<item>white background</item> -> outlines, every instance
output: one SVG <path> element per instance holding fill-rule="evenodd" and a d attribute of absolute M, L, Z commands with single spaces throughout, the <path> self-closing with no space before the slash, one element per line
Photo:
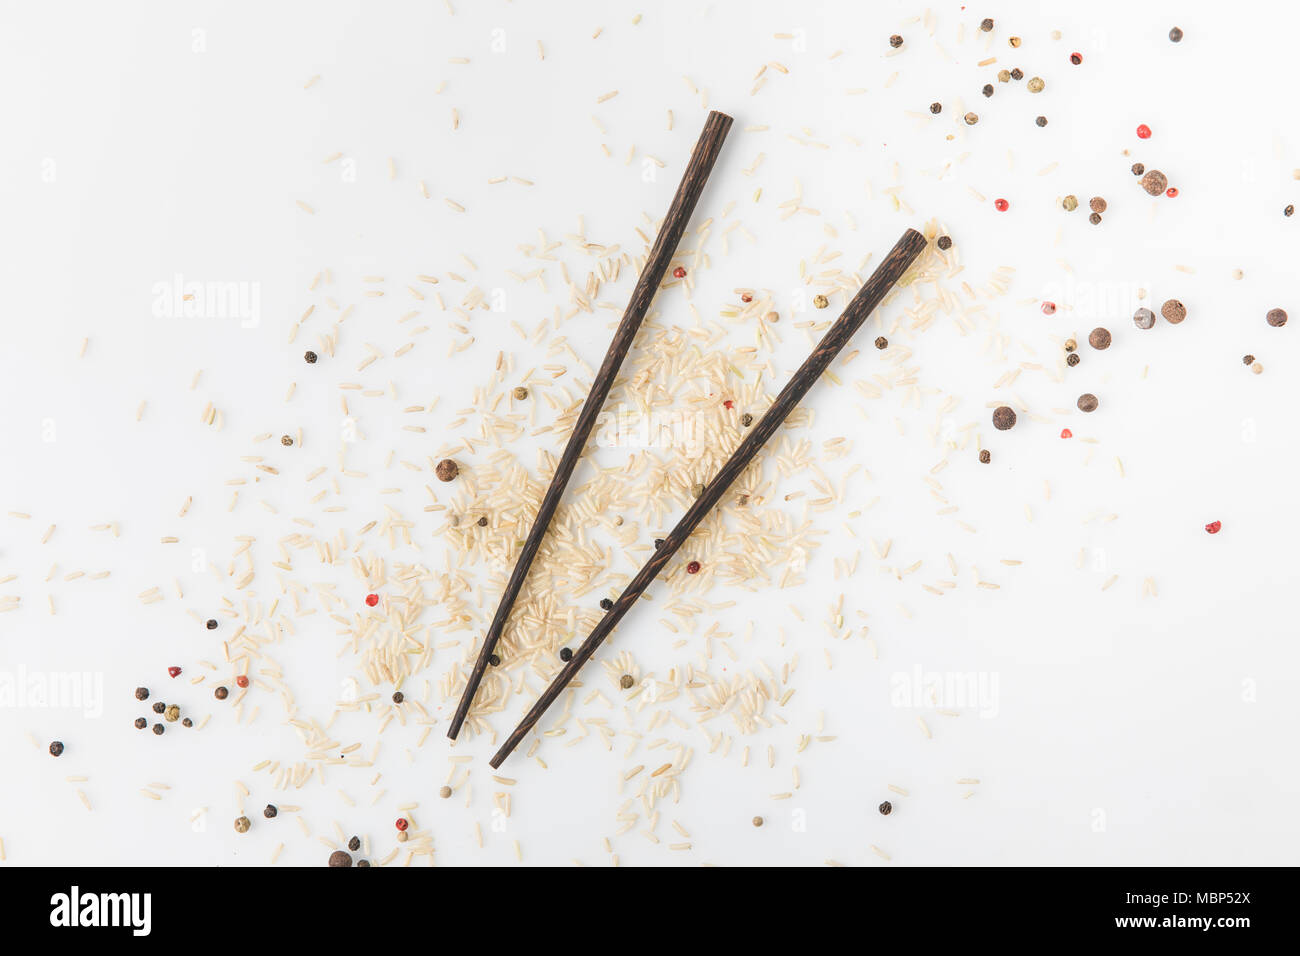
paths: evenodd
<path fill-rule="evenodd" d="M 842 863 L 903 864 L 1296 862 L 1295 664 L 1295 327 L 1267 328 L 1266 309 L 1300 310 L 1293 274 L 1300 220 L 1280 213 L 1300 196 L 1294 115 L 1296 7 L 1274 4 L 936 5 L 933 40 L 910 3 L 458 2 L 454 16 L 440 3 L 5 4 L 0 20 L 0 395 L 0 509 L 34 516 L 0 521 L 0 593 L 22 595 L 21 610 L 0 615 L 2 667 L 103 673 L 103 718 L 33 707 L 0 711 L 0 829 L 10 865 L 51 863 L 264 864 L 282 839 L 282 863 L 319 865 L 327 852 L 288 820 L 235 835 L 236 778 L 254 787 L 250 811 L 270 799 L 301 804 L 315 834 L 332 836 L 332 820 L 388 848 L 396 804 L 419 800 L 442 864 L 513 864 L 516 839 L 527 863 L 606 863 L 626 761 L 595 746 L 545 750 L 551 770 L 517 758 L 510 828 L 474 847 L 472 822 L 489 823 L 488 740 L 460 745 L 479 759 L 474 800 L 437 801 L 447 750 L 440 726 L 413 756 L 390 742 L 383 755 L 385 799 L 370 808 L 366 772 L 283 797 L 249 769 L 260 758 L 294 759 L 300 749 L 271 701 L 251 728 L 218 711 L 201 735 L 136 733 L 134 685 L 175 693 L 162 668 L 216 656 L 214 639 L 192 621 L 223 593 L 188 567 L 191 546 L 226 553 L 233 535 L 283 536 L 288 516 L 311 512 L 299 475 L 334 461 L 338 382 L 350 380 L 364 340 L 392 354 L 405 302 L 362 299 L 363 275 L 386 275 L 390 289 L 477 263 L 473 284 L 509 291 L 509 314 L 475 317 L 476 347 L 447 363 L 448 332 L 366 378 L 417 404 L 441 395 L 424 455 L 504 347 L 522 368 L 539 360 L 507 331 L 509 317 L 530 328 L 565 296 L 514 284 L 506 272 L 532 269 L 517 246 L 574 231 L 639 251 L 633 228 L 662 215 L 706 111 L 683 75 L 738 120 L 695 219 L 719 215 L 731 200 L 750 234 L 698 276 L 692 301 L 710 318 L 739 285 L 795 290 L 798 260 L 830 241 L 851 266 L 936 216 L 955 239 L 973 285 L 1001 264 L 1018 272 L 988 321 L 1017 344 L 1002 361 L 948 322 L 910 337 L 921 384 L 962 398 L 948 425 L 977 421 L 995 464 L 979 466 L 971 445 L 939 477 L 975 536 L 941 517 L 921 480 L 944 454 L 930 439 L 937 400 L 920 409 L 815 389 L 815 442 L 848 433 L 873 480 L 844 511 L 881 499 L 858 519 L 819 517 L 833 532 L 798 591 L 747 596 L 722 626 L 763 623 L 739 666 L 802 655 L 789 721 L 747 742 L 779 751 L 778 769 L 708 754 L 704 733 L 683 736 L 697 751 L 658 846 L 633 833 L 614 840 L 623 863 Z M 891 675 L 917 667 L 998 675 L 997 717 L 925 715 L 933 740 L 889 696 Z M 261 324 L 154 319 L 152 286 L 174 276 L 258 284 Z M 1117 341 L 1064 378 L 1024 372 L 1015 389 L 1045 419 L 999 435 L 986 425 L 994 381 L 1021 360 L 1057 365 L 1060 339 L 1105 323 Z M 332 269 L 337 299 L 358 304 L 344 364 L 307 369 L 286 336 L 320 270 Z M 309 440 L 274 493 L 279 519 L 247 499 L 229 516 L 227 479 L 239 473 L 253 434 L 303 429 Z M 285 666 L 302 706 L 325 719 L 339 673 L 332 625 L 319 615 Z M 393 418 L 383 402 L 363 422 L 377 446 L 348 453 L 372 478 L 347 485 L 350 528 L 375 515 Z M 1187 303 L 1188 321 L 1139 334 L 1118 308 L 1092 315 L 1088 302 L 1137 287 Z M 821 622 L 841 591 L 851 624 L 865 611 L 880 659 L 860 639 L 831 643 Z M 616 315 L 575 318 L 568 339 L 595 366 Z M 651 612 L 622 624 L 621 644 L 672 662 Z M 870 538 L 895 541 L 886 563 L 866 551 L 853 581 L 832 581 L 831 564 Z M 1015 64 L 1048 82 L 1036 98 L 1019 83 L 984 101 L 978 88 Z M 1127 169 L 1136 160 L 1167 172 L 1179 198 L 1149 199 Z M 1101 227 L 1057 205 L 1065 193 L 1110 200 Z M 946 573 L 946 552 L 963 566 L 962 586 L 940 599 L 918 585 Z M 788 329 L 775 362 L 788 373 L 807 351 L 807 339 Z M 779 218 L 797 178 L 820 217 Z M 794 755 L 820 710 L 837 741 Z M 690 323 L 681 295 L 658 300 L 664 321 Z M 688 826 L 694 849 L 672 853 L 670 817 Z M 793 802 L 773 802 L 796 762 L 803 781 Z M 208 399 L 226 414 L 221 433 L 197 424 Z M 788 67 L 751 96 L 754 73 L 771 60 Z M 355 161 L 356 183 L 321 161 L 337 151 Z M 77 568 L 113 570 L 106 581 L 62 581 Z M 1102 398 L 1087 421 L 1072 408 L 1082 390 Z M 926 572 L 900 580 L 879 571 L 918 560 Z M 415 515 L 427 477 L 402 482 Z M 646 153 L 667 163 L 653 183 L 641 178 Z M 152 780 L 173 787 L 159 803 L 137 793 Z M 157 584 L 169 600 L 146 608 L 136 595 Z M 958 98 L 982 117 L 973 130 L 959 124 Z M 57 763 L 43 749 L 57 736 L 70 746 Z M 203 713 L 207 690 L 186 687 L 185 699 Z M 889 202 L 895 171 L 910 214 Z M 536 185 L 487 184 L 496 175 L 524 176 Z M 908 37 L 903 53 L 887 58 L 892 32 Z M 998 20 L 991 38 L 973 31 L 983 15 Z M 790 810 L 806 812 L 806 833 L 790 828 Z M 970 566 L 1001 590 L 974 589 Z M 119 521 L 120 539 L 88 528 Z M 503 734 L 522 706 L 493 722 Z M 1063 306 L 1045 318 L 1040 296 Z"/>

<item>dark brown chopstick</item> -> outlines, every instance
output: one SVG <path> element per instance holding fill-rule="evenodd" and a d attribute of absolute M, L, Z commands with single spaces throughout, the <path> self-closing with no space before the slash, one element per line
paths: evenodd
<path fill-rule="evenodd" d="M 643 320 L 685 230 L 734 119 L 718 111 L 710 111 L 680 183 L 604 359 L 598 371 L 515 566 L 451 722 L 447 736 L 454 740 L 460 731 L 517 598 L 567 484 L 577 464 L 625 356 Z"/>
<path fill-rule="evenodd" d="M 909 228 L 881 263 L 768 409 L 639 572 L 490 761 L 496 769 L 528 733 L 635 602 L 782 423 L 924 248 L 927 240 L 919 233 Z"/>

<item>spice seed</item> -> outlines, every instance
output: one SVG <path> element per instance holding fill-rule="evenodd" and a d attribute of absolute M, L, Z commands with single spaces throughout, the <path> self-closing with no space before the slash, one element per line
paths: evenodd
<path fill-rule="evenodd" d="M 1266 320 L 1269 326 L 1274 327 L 1281 327 L 1286 325 L 1288 318 L 1287 314 L 1283 309 L 1275 308 L 1269 311 L 1266 316 Z"/>
<path fill-rule="evenodd" d="M 1096 225 L 1102 223 L 1102 217 L 1100 213 L 1093 212 L 1089 214 L 1088 220 L 1091 224 Z"/>
<path fill-rule="evenodd" d="M 878 810 L 881 815 L 888 815 L 892 813 L 892 803 L 889 801 L 884 801 L 879 805 Z"/>
<path fill-rule="evenodd" d="M 999 430 L 1008 430 L 1016 424 L 1017 418 L 1016 412 L 1007 405 L 996 407 L 993 413 L 992 420 L 995 428 Z"/>
<path fill-rule="evenodd" d="M 1074 367 L 1080 364 L 1081 359 L 1078 353 L 1071 353 L 1067 356 L 1066 361 L 1067 366 Z"/>
<path fill-rule="evenodd" d="M 932 114 L 937 114 L 941 113 L 942 109 L 941 103 L 936 101 L 936 102 L 931 103 L 929 109 Z"/>
<path fill-rule="evenodd" d="M 1084 393 L 1077 399 L 1077 407 L 1082 411 L 1086 413 L 1090 413 L 1096 410 L 1099 404 L 1097 397 L 1090 393 Z"/>
<path fill-rule="evenodd" d="M 455 479 L 459 473 L 459 467 L 456 462 L 448 458 L 439 461 L 435 469 L 436 476 L 440 481 L 449 482 Z"/>
<path fill-rule="evenodd" d="M 889 43 L 891 47 L 896 49 L 902 46 L 904 41 L 902 36 L 896 34 L 889 37 Z"/>
<path fill-rule="evenodd" d="M 144 687 L 136 687 L 134 694 L 136 700 L 143 701 L 149 698 L 149 690 Z"/>
<path fill-rule="evenodd" d="M 1027 84 L 1027 89 L 1032 93 L 1037 93 L 1042 91 L 1045 87 L 1045 81 L 1038 77 L 1032 77 Z"/>
<path fill-rule="evenodd" d="M 1018 68 L 1013 68 L 1010 73 L 1011 80 L 1020 81 L 1023 78 L 1024 74 L 1022 70 Z M 1018 42 L 1014 45 L 1018 46 Z"/>
<path fill-rule="evenodd" d="M 1106 329 L 1102 327 L 1097 327 L 1089 335 L 1089 343 L 1094 349 L 1101 350 L 1107 349 L 1111 344 L 1112 340 L 1111 333 Z"/>
<path fill-rule="evenodd" d="M 308 350 L 304 354 L 304 359 L 307 364 L 315 364 L 318 360 L 317 354 L 313 351 Z"/>
<path fill-rule="evenodd" d="M 49 746 L 49 753 L 54 757 L 60 757 L 64 751 L 64 744 L 60 741 L 55 740 Z"/>
<path fill-rule="evenodd" d="M 1175 325 L 1180 323 L 1186 318 L 1186 308 L 1179 300 L 1171 299 L 1165 302 L 1161 308 L 1161 314 L 1168 322 Z"/>
<path fill-rule="evenodd" d="M 172 705 L 167 707 L 164 713 L 164 719 L 168 722 L 174 722 L 178 720 L 180 715 L 180 709 L 178 705 Z"/>
<path fill-rule="evenodd" d="M 1244 365 L 1248 366 L 1252 365 L 1255 361 L 1255 356 L 1248 354 L 1242 357 L 1242 361 Z"/>
<path fill-rule="evenodd" d="M 819 293 L 818 295 L 814 296 L 813 303 L 814 307 L 818 309 L 826 309 L 829 303 L 827 297 Z"/>
<path fill-rule="evenodd" d="M 1093 197 L 1089 202 L 1089 207 L 1093 212 L 1100 213 L 1104 213 L 1107 208 L 1107 203 L 1105 199 L 1101 197 Z"/>
<path fill-rule="evenodd" d="M 205 626 L 209 630 L 215 630 L 219 626 L 217 619 L 208 619 Z"/>
<path fill-rule="evenodd" d="M 936 244 L 939 249 L 945 251 L 952 247 L 952 239 L 946 235 L 937 237 Z"/>
<path fill-rule="evenodd" d="M 572 660 L 573 656 L 572 648 L 565 647 L 560 650 L 559 655 L 560 660 L 567 663 Z"/>
<path fill-rule="evenodd" d="M 352 858 L 350 854 L 342 850 L 337 850 L 330 854 L 328 861 L 328 867 L 345 868 L 352 866 Z"/>
<path fill-rule="evenodd" d="M 269 804 L 264 808 L 263 813 L 264 817 L 268 819 L 274 819 L 278 814 L 278 809 L 275 805 Z"/>
<path fill-rule="evenodd" d="M 155 714 L 163 714 L 166 709 L 166 702 L 158 701 L 152 705 L 152 709 Z"/>
<path fill-rule="evenodd" d="M 981 21 L 979 29 L 983 32 L 991 32 L 994 27 L 994 21 L 990 18 L 985 18 Z"/>
<path fill-rule="evenodd" d="M 1077 197 L 1071 194 L 1064 197 L 1062 201 L 1062 205 L 1066 212 L 1073 211 L 1078 208 L 1078 202 Z"/>
<path fill-rule="evenodd" d="M 1141 176 L 1145 171 L 1145 166 L 1141 163 L 1134 163 L 1131 168 L 1131 172 L 1136 176 Z"/>
<path fill-rule="evenodd" d="M 1158 196 L 1166 190 L 1168 183 L 1167 179 L 1164 174 L 1157 170 L 1152 170 L 1145 173 L 1140 180 L 1140 185 L 1149 195 Z"/>
<path fill-rule="evenodd" d="M 630 689 L 634 684 L 634 678 L 629 674 L 623 674 L 620 678 L 620 687 L 623 689 Z"/>
<path fill-rule="evenodd" d="M 994 87 L 990 84 L 985 84 L 982 88 L 981 92 L 986 98 L 991 97 L 994 93 Z"/>
<path fill-rule="evenodd" d="M 761 816 L 754 816 L 751 822 L 754 827 L 761 827 L 764 821 Z"/>
<path fill-rule="evenodd" d="M 294 444 L 294 439 L 290 435 L 286 434 L 281 437 L 281 442 L 282 446 L 289 447 Z"/>
<path fill-rule="evenodd" d="M 148 726 L 148 722 L 146 718 L 141 717 L 134 720 L 134 725 L 136 729 L 144 729 Z"/>
<path fill-rule="evenodd" d="M 887 349 L 889 344 L 887 338 L 880 336 L 875 339 L 874 344 L 878 350 L 883 350 Z"/>
<path fill-rule="evenodd" d="M 1168 36 L 1171 42 L 1177 43 L 1181 41 L 1183 37 L 1183 31 L 1177 27 L 1173 27 L 1169 32 Z"/>
<path fill-rule="evenodd" d="M 361 848 L 361 840 L 356 836 L 352 836 L 349 840 L 347 846 L 349 851 L 356 852 Z"/>
<path fill-rule="evenodd" d="M 614 605 L 612 600 L 607 598 L 602 598 L 599 604 L 602 610 L 608 611 L 612 609 Z"/>
<path fill-rule="evenodd" d="M 234 829 L 240 833 L 245 833 L 250 829 L 251 823 L 249 819 L 245 816 L 239 816 L 234 822 Z"/>
<path fill-rule="evenodd" d="M 979 119 L 978 115 L 973 112 L 967 112 L 964 117 L 965 122 L 968 126 L 972 126 L 978 123 Z"/>
<path fill-rule="evenodd" d="M 152 728 L 153 733 L 156 735 L 163 735 L 165 731 L 165 726 L 161 723 L 155 723 Z"/>
<path fill-rule="evenodd" d="M 439 796 L 444 799 L 450 798 L 453 792 L 451 786 L 443 785 L 439 791 Z"/>
<path fill-rule="evenodd" d="M 990 463 L 991 459 L 991 452 L 987 449 L 983 449 L 979 451 L 978 459 L 981 463 L 986 464 Z"/>
<path fill-rule="evenodd" d="M 523 386 L 516 386 L 512 392 L 514 399 L 523 401 L 528 398 L 529 393 L 527 388 Z"/>
<path fill-rule="evenodd" d="M 1036 116 L 1035 122 L 1038 127 L 1044 127 L 1048 125 L 1048 121 L 1046 117 L 1042 115 Z"/>
<path fill-rule="evenodd" d="M 1140 308 L 1134 313 L 1133 320 L 1138 329 L 1148 330 L 1154 327 L 1155 321 L 1155 315 L 1151 310 L 1144 308 Z"/>
<path fill-rule="evenodd" d="M 741 427 L 750 427 L 753 421 L 753 416 L 749 413 L 743 413 L 740 419 Z"/>

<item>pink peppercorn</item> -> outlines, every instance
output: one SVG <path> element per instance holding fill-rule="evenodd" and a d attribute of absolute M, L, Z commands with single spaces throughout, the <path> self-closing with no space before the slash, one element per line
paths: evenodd
<path fill-rule="evenodd" d="M 1137 127 L 1136 132 L 1137 136 L 1142 139 L 1147 139 L 1151 137 L 1152 133 L 1151 129 L 1146 124 L 1142 124 Z"/>
<path fill-rule="evenodd" d="M 1216 520 L 1205 525 L 1206 532 L 1210 534 L 1217 534 L 1222 528 L 1221 522 Z"/>
<path fill-rule="evenodd" d="M 1042 303 L 1041 308 L 1044 314 L 1051 315 L 1055 313 L 1058 307 L 1052 301 L 1046 301 Z"/>
<path fill-rule="evenodd" d="M 174 678 L 180 675 L 182 671 L 180 667 L 176 666 L 171 666 L 166 669 L 170 677 Z"/>
<path fill-rule="evenodd" d="M 371 593 L 366 596 L 365 600 L 366 606 L 375 607 L 379 602 L 379 597 L 376 593 Z"/>
<path fill-rule="evenodd" d="M 249 685 L 249 678 L 245 675 L 238 675 L 235 680 L 236 684 L 241 688 L 247 688 Z"/>
<path fill-rule="evenodd" d="M 686 569 L 687 573 L 691 574 L 695 574 L 699 572 L 701 568 L 700 562 L 693 560 L 687 564 Z"/>
<path fill-rule="evenodd" d="M 1166 196 L 1169 198 L 1175 198 L 1179 195 L 1179 190 L 1175 187 L 1169 187 L 1166 192 Z"/>
<path fill-rule="evenodd" d="M 1060 436 L 1063 439 L 1068 439 L 1073 437 L 1072 430 L 1066 428 L 1061 431 Z"/>
<path fill-rule="evenodd" d="M 1000 198 L 995 200 L 994 207 L 999 211 L 1005 211 L 1009 208 L 1009 204 L 1007 200 Z"/>
<path fill-rule="evenodd" d="M 1071 53 L 1069 58 L 1071 63 L 1075 65 L 1081 64 L 1083 59 L 1082 54 L 1076 52 Z"/>
<path fill-rule="evenodd" d="M 672 273 L 674 277 L 680 279 L 686 277 L 686 270 L 683 266 L 679 266 L 674 269 Z"/>
<path fill-rule="evenodd" d="M 406 818 L 398 818 L 395 822 L 396 829 L 400 831 L 405 831 L 408 829 L 409 823 Z"/>

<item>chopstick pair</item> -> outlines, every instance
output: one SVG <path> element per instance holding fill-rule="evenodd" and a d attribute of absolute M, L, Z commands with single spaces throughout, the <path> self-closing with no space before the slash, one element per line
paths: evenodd
<path fill-rule="evenodd" d="M 488 763 L 496 769 L 532 728 L 745 468 L 924 249 L 927 240 L 916 231 L 908 228 L 782 391 L 634 578 Z M 728 116 L 713 111 L 707 121 L 682 182 L 596 379 L 519 558 L 447 735 L 454 740 L 461 727 L 528 570 L 605 397 L 666 268 L 732 121 Z"/>

